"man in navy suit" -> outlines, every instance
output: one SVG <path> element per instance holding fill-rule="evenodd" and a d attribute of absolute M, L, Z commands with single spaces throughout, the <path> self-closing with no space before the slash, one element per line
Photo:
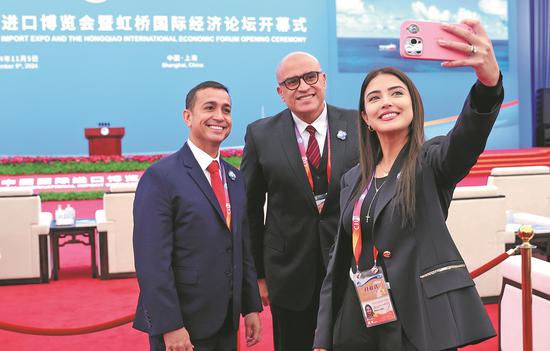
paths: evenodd
<path fill-rule="evenodd" d="M 183 118 L 189 129 L 189 139 L 179 151 L 153 164 L 143 175 L 137 188 L 134 206 L 134 245 L 135 265 L 140 291 L 134 327 L 149 334 L 150 350 L 192 351 L 235 350 L 239 313 L 245 317 L 247 345 L 251 346 L 259 342 L 261 304 L 257 284 L 257 278 L 250 249 L 249 234 L 245 205 L 244 180 L 238 170 L 219 158 L 219 147 L 229 134 L 232 126 L 231 101 L 227 88 L 220 83 L 209 81 L 199 84 L 188 92 Z"/>

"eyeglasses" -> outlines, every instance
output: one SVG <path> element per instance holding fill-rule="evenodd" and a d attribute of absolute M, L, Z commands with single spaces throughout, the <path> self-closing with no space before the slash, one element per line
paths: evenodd
<path fill-rule="evenodd" d="M 319 79 L 319 75 L 324 72 L 318 71 L 312 71 L 304 74 L 300 76 L 296 76 L 288 78 L 277 84 L 283 85 L 290 90 L 294 90 L 298 89 L 300 85 L 302 80 L 307 84 L 311 86 L 317 83 Z"/>

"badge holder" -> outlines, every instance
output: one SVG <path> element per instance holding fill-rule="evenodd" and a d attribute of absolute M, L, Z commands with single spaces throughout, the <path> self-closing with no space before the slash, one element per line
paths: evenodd
<path fill-rule="evenodd" d="M 354 285 L 359 300 L 362 313 L 367 327 L 372 327 L 398 320 L 391 300 L 384 275 L 380 266 L 376 266 L 369 270 L 353 272 L 352 268 L 350 268 L 350 277 Z"/>

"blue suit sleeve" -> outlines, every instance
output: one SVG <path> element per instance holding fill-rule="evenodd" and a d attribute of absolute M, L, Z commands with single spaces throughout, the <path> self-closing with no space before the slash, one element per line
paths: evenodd
<path fill-rule="evenodd" d="M 133 241 L 136 272 L 140 289 L 140 301 L 148 322 L 150 335 L 159 335 L 183 327 L 183 322 L 172 267 L 173 233 L 171 202 L 166 179 L 159 169 L 152 166 L 143 174 L 138 186 L 134 203 L 134 224 Z"/>

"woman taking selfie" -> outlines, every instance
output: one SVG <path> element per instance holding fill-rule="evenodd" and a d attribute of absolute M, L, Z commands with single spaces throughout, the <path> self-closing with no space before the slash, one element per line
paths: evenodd
<path fill-rule="evenodd" d="M 450 235 L 445 222 L 455 186 L 470 170 L 483 150 L 503 99 L 502 80 L 491 42 L 479 21 L 468 20 L 463 22 L 472 28 L 472 33 L 454 25 L 444 25 L 443 29 L 462 38 L 468 43 L 440 40 L 439 45 L 467 54 L 463 59 L 442 63 L 444 67 L 468 66 L 473 68 L 477 77 L 454 128 L 446 135 L 424 142 L 424 112 L 420 95 L 411 80 L 402 72 L 393 68 L 382 68 L 369 73 L 362 84 L 359 103 L 360 117 L 360 164 L 343 175 L 340 198 L 341 210 L 339 230 L 321 292 L 319 314 L 314 346 L 316 350 L 367 350 L 378 351 L 415 350 L 426 351 L 451 350 L 492 337 L 495 333 L 463 260 Z M 366 318 L 367 303 L 372 311 L 371 318 Z"/>

